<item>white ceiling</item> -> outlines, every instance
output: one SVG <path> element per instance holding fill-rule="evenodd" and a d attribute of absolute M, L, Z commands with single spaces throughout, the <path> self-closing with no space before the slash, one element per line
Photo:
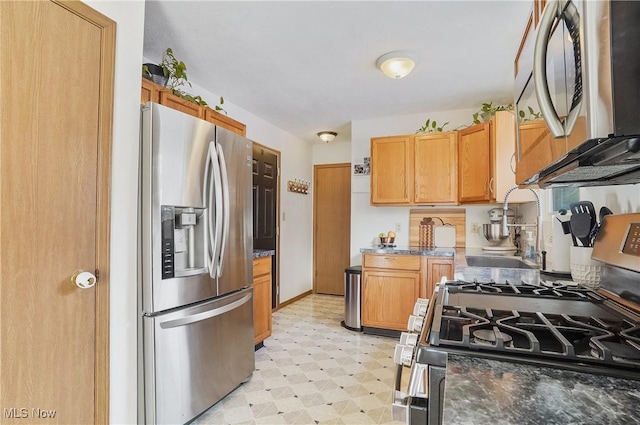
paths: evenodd
<path fill-rule="evenodd" d="M 484 102 L 510 103 L 513 99 L 513 62 L 531 6 L 531 1 L 251 1 L 170 1 L 146 0 L 144 56 L 153 61 L 159 61 L 165 48 L 171 47 L 176 57 L 186 63 L 189 80 L 257 116 L 311 143 L 319 142 L 315 133 L 324 130 L 338 131 L 336 142 L 349 141 L 350 121 L 413 114 L 433 111 L 478 108 Z M 374 66 L 377 57 L 394 50 L 415 51 L 418 63 L 412 73 L 403 79 L 395 80 L 386 77 Z M 205 99 L 212 106 L 218 99 Z"/>

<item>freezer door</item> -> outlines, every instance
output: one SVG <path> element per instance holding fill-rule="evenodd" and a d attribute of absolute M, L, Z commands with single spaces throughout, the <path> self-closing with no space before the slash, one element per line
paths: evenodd
<path fill-rule="evenodd" d="M 245 138 L 220 127 L 216 127 L 216 136 L 217 148 L 223 183 L 224 222 L 217 269 L 219 294 L 229 293 L 243 287 L 250 286 L 252 281 L 253 229 L 252 188 L 252 142 Z"/>
<path fill-rule="evenodd" d="M 234 294 L 170 313 L 143 319 L 144 398 L 145 424 L 181 424 L 191 420 L 217 402 L 251 376 L 255 367 L 253 337 L 252 288 Z"/>

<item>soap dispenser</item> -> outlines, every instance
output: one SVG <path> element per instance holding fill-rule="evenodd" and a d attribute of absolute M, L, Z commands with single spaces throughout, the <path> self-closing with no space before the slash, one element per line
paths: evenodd
<path fill-rule="evenodd" d="M 527 231 L 527 237 L 525 245 L 524 258 L 524 259 L 534 261 L 536 261 L 536 251 L 535 240 L 533 237 L 533 232 L 531 231 Z"/>

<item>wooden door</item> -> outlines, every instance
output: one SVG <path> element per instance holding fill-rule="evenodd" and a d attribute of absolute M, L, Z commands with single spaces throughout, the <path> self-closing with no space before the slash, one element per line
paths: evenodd
<path fill-rule="evenodd" d="M 418 204 L 456 204 L 458 198 L 457 175 L 457 132 L 447 132 L 445 133 L 433 133 L 415 136 L 414 148 L 415 154 L 414 177 L 415 191 L 414 202 Z"/>
<path fill-rule="evenodd" d="M 458 153 L 459 157 L 458 170 L 459 199 L 460 203 L 469 202 L 477 202 L 490 201 L 491 172 L 492 168 L 490 143 L 491 131 L 491 122 L 485 122 L 460 131 L 459 134 L 459 144 Z"/>
<path fill-rule="evenodd" d="M 318 293 L 344 295 L 344 278 L 345 268 L 349 267 L 350 263 L 351 178 L 350 163 L 315 165 L 313 190 L 314 194 L 314 291 Z"/>
<path fill-rule="evenodd" d="M 0 410 L 3 423 L 57 423 L 73 424 L 108 423 L 108 361 L 109 195 L 111 134 L 115 35 L 115 23 L 79 2 L 0 2 L 0 237 Z M 70 279 L 78 269 L 99 274 L 97 286 L 81 290 Z"/>
<path fill-rule="evenodd" d="M 376 138 L 371 139 L 371 204 L 410 204 L 413 197 L 413 136 L 396 136 Z"/>
<path fill-rule="evenodd" d="M 278 223 L 279 152 L 273 151 L 259 144 L 254 142 L 252 150 L 253 162 L 252 168 L 253 178 L 253 244 L 255 249 L 267 249 L 276 251 L 272 258 L 272 308 L 277 309 L 279 302 L 278 262 L 279 254 L 278 250 L 279 240 Z"/>

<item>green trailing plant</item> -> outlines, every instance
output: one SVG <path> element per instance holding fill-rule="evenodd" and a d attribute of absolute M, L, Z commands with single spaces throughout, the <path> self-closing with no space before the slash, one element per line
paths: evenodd
<path fill-rule="evenodd" d="M 221 106 L 224 104 L 224 99 L 221 95 L 220 97 L 219 104 L 215 106 L 215 110 L 226 115 L 227 115 L 227 111 Z"/>
<path fill-rule="evenodd" d="M 417 130 L 416 129 L 416 134 L 418 133 L 441 132 L 442 132 L 445 126 L 449 124 L 449 122 L 445 122 L 444 124 L 440 125 L 436 122 L 436 120 L 427 119 L 424 125 Z"/>
<path fill-rule="evenodd" d="M 161 62 L 156 66 L 160 67 L 165 78 L 167 78 L 166 87 L 171 90 L 173 94 L 196 104 L 203 106 L 208 106 L 207 102 L 200 96 L 189 94 L 181 88 L 186 85 L 192 87 L 191 83 L 188 81 L 186 64 L 176 58 L 171 48 L 167 48 L 163 54 Z M 144 64 L 142 67 L 143 76 L 151 79 L 152 73 L 148 65 L 154 64 Z M 216 105 L 215 110 L 220 111 L 225 111 L 220 107 Z M 221 101 L 222 104 L 222 96 Z"/>
<path fill-rule="evenodd" d="M 530 115 L 526 116 L 526 112 L 524 110 L 520 110 L 518 114 L 522 122 L 535 120 L 542 119 L 542 115 L 541 112 L 535 112 L 535 111 L 531 106 L 527 106 L 529 114 Z"/>
<path fill-rule="evenodd" d="M 473 124 L 480 124 L 481 122 L 485 122 L 489 120 L 494 116 L 497 111 L 513 111 L 513 104 L 503 105 L 496 105 L 494 106 L 492 102 L 487 103 L 483 103 L 481 109 L 477 112 L 473 114 Z"/>

